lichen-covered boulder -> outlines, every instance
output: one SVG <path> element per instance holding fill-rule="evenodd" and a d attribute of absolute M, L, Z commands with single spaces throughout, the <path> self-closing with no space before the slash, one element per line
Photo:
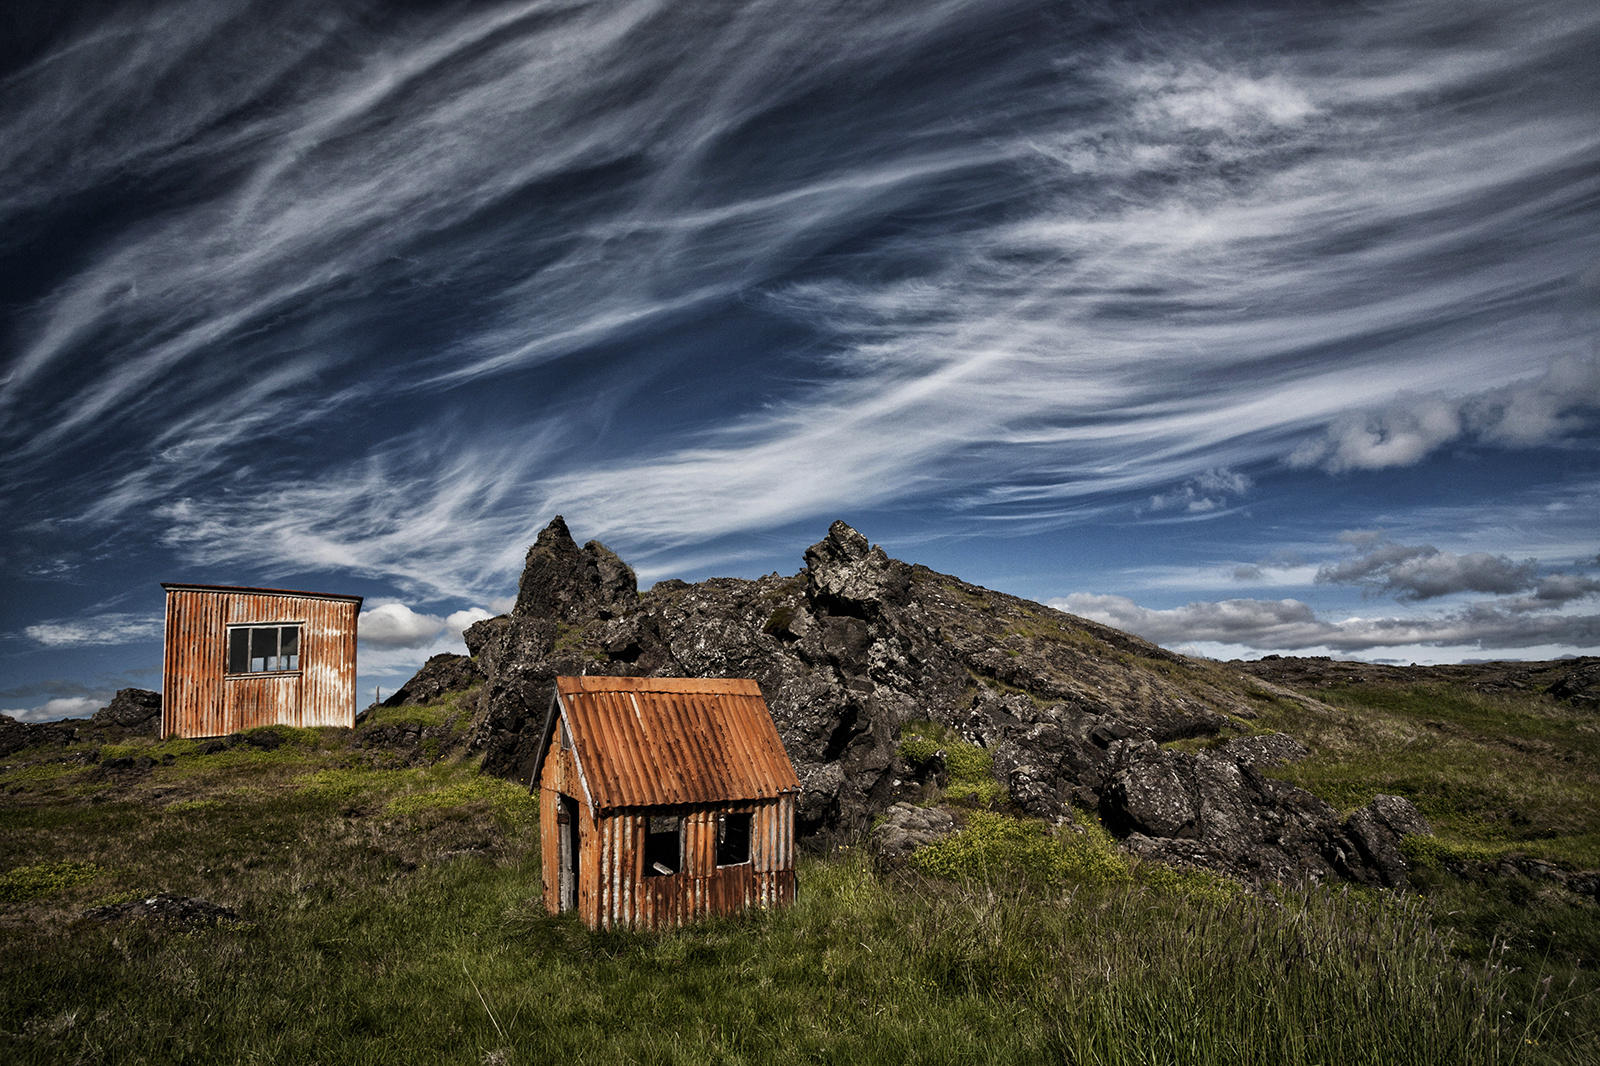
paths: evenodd
<path fill-rule="evenodd" d="M 953 834 L 957 829 L 956 821 L 949 811 L 941 807 L 919 807 L 901 801 L 890 807 L 872 830 L 868 839 L 869 850 L 875 862 L 885 868 L 903 865 L 917 849 Z"/>

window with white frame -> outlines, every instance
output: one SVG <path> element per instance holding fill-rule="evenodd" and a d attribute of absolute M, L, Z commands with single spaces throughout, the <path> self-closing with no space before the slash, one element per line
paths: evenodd
<path fill-rule="evenodd" d="M 718 815 L 717 846 L 717 866 L 728 866 L 748 863 L 751 858 L 750 852 L 752 815 L 748 812 L 723 812 Z"/>
<path fill-rule="evenodd" d="M 228 649 L 227 672 L 233 674 L 298 671 L 300 667 L 300 624 L 240 626 L 230 627 L 228 631 Z"/>

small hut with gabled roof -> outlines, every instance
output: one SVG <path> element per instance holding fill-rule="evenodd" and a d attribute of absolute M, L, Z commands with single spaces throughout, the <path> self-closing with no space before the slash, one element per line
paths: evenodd
<path fill-rule="evenodd" d="M 791 903 L 794 897 L 794 823 L 799 784 L 755 680 L 559 676 L 542 732 L 534 782 L 539 794 L 545 904 L 552 914 L 574 909 L 589 927 L 665 928 L 709 915 Z"/>

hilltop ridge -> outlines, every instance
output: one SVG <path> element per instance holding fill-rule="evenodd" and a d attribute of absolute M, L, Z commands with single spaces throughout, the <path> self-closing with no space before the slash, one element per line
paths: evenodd
<path fill-rule="evenodd" d="M 1112 628 L 895 559 L 841 520 L 804 553 L 804 568 L 792 576 L 663 582 L 640 594 L 632 569 L 598 541 L 579 546 L 558 516 L 529 548 L 514 610 L 466 631 L 474 663 L 486 678 L 473 736 L 488 772 L 527 781 L 552 681 L 559 674 L 747 676 L 759 681 L 804 788 L 798 829 L 810 837 L 853 836 L 896 803 L 918 797 L 929 769 L 902 750 L 906 727 L 927 724 L 983 749 L 1010 804 L 1027 814 L 1061 823 L 1091 811 L 1139 854 L 1256 879 L 1344 878 L 1393 886 L 1406 880 L 1398 840 L 1428 827 L 1407 800 L 1388 796 L 1345 818 L 1311 793 L 1268 776 L 1265 768 L 1306 751 L 1283 734 L 1249 735 L 1261 708 L 1275 704 L 1312 705 L 1316 700 L 1223 664 L 1189 659 Z"/>

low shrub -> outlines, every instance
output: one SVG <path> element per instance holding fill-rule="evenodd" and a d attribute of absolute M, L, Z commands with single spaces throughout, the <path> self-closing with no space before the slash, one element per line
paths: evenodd
<path fill-rule="evenodd" d="M 944 798 L 948 801 L 986 808 L 1001 805 L 1007 798 L 1006 790 L 995 777 L 992 755 L 987 749 L 965 740 L 952 730 L 932 721 L 910 722 L 902 729 L 898 751 L 902 759 L 912 766 L 923 766 L 943 750 L 948 783 L 944 789 Z"/>
<path fill-rule="evenodd" d="M 103 872 L 92 863 L 70 861 L 58 862 L 18 867 L 0 875 L 0 902 L 14 903 L 49 897 L 90 882 Z"/>
<path fill-rule="evenodd" d="M 969 812 L 965 826 L 955 834 L 918 849 L 911 857 L 912 867 L 927 875 L 956 880 L 1020 880 L 1041 885 L 1071 880 L 1105 884 L 1130 880 L 1129 866 L 1108 833 L 1097 824 L 1080 826 L 1054 835 L 1043 823 L 988 811 Z"/>

